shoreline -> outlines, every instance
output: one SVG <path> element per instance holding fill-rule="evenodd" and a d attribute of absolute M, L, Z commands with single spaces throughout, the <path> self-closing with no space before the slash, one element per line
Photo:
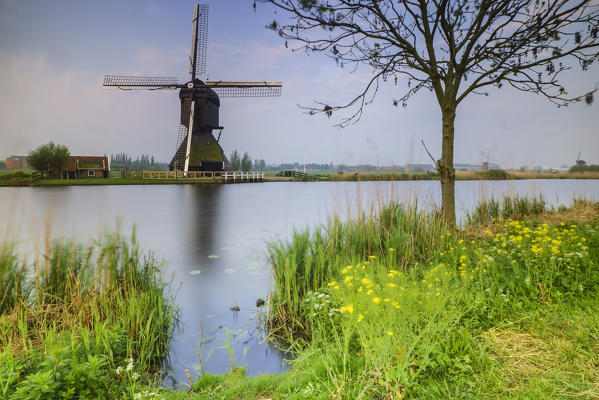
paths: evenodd
<path fill-rule="evenodd" d="M 81 186 L 116 185 L 159 185 L 196 184 L 247 183 L 249 182 L 223 182 L 219 179 L 204 179 L 200 180 L 182 179 L 150 179 L 114 177 L 106 178 L 61 180 L 57 179 L 43 179 L 33 180 L 29 174 L 23 173 L 14 173 L 12 174 L 0 174 L 0 187 Z M 306 177 L 302 178 L 284 177 L 272 175 L 265 175 L 262 182 L 317 182 L 398 181 L 439 180 L 439 174 L 432 172 L 417 172 L 411 173 L 401 172 L 379 173 L 344 172 L 336 173 L 308 173 Z M 493 181 L 547 179 L 599 179 L 599 172 L 539 172 L 539 173 L 520 171 L 488 170 L 490 171 L 456 171 L 456 181 Z"/>

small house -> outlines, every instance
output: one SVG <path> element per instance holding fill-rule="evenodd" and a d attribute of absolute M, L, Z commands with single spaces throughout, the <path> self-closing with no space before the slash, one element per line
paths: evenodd
<path fill-rule="evenodd" d="M 110 169 L 108 157 L 104 156 L 70 156 L 66 168 L 63 169 L 61 176 L 62 179 L 76 179 L 99 178 L 108 178 L 110 174 Z"/>

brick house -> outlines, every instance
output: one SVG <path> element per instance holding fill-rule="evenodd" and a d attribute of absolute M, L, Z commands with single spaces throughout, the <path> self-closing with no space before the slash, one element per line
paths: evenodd
<path fill-rule="evenodd" d="M 61 178 L 66 179 L 101 178 L 108 178 L 110 174 L 110 169 L 108 157 L 104 156 L 70 156 L 66 168 L 62 171 Z"/>
<path fill-rule="evenodd" d="M 26 156 L 10 156 L 5 160 L 6 168 L 10 170 L 27 170 L 28 168 L 28 157 Z"/>

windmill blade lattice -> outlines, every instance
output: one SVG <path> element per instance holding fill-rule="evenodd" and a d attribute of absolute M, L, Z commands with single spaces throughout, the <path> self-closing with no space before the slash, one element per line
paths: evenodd
<path fill-rule="evenodd" d="M 205 73 L 206 69 L 207 38 L 208 30 L 208 4 L 197 4 L 195 7 L 195 12 L 193 24 L 193 30 L 191 56 L 191 68 L 190 72 L 192 75 L 192 80 L 194 80 L 196 75 L 201 75 Z"/>
<path fill-rule="evenodd" d="M 104 79 L 103 86 L 108 87 L 115 87 L 123 89 L 176 89 L 178 84 L 178 78 L 174 77 L 150 77 L 136 76 L 114 75 L 105 75 Z"/>
<path fill-rule="evenodd" d="M 219 97 L 228 98 L 264 97 L 272 97 L 281 96 L 282 88 L 282 82 L 238 82 L 216 81 L 207 81 L 206 86 L 211 88 L 217 93 Z"/>
<path fill-rule="evenodd" d="M 185 161 L 186 153 L 186 147 L 185 145 L 188 133 L 188 126 L 190 118 L 191 110 L 191 99 L 185 99 L 181 105 L 181 112 L 179 128 L 178 129 L 176 151 L 173 161 L 177 161 L 177 165 L 180 169 L 184 165 Z"/>

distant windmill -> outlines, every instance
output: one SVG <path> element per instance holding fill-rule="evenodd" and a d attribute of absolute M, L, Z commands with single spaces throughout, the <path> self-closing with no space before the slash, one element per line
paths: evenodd
<path fill-rule="evenodd" d="M 490 151 L 489 153 L 486 153 L 486 161 L 481 160 L 481 170 L 488 170 L 489 168 Z M 484 159 L 485 155 L 485 151 L 481 151 L 481 158 Z"/>
<path fill-rule="evenodd" d="M 576 161 L 576 165 L 579 166 L 584 166 L 586 165 L 586 161 L 580 159 L 581 153 L 581 151 L 579 151 L 579 153 L 578 157 Z"/>
<path fill-rule="evenodd" d="M 210 170 L 208 171 L 231 170 L 230 164 L 219 144 L 220 134 L 216 140 L 212 130 L 222 131 L 223 127 L 219 126 L 219 117 L 220 97 L 260 97 L 281 96 L 282 82 L 241 82 L 219 81 L 202 81 L 195 76 L 205 74 L 208 19 L 208 5 L 196 4 L 194 8 L 192 42 L 190 60 L 191 81 L 179 85 L 177 77 L 153 77 L 110 75 L 105 76 L 103 86 L 127 90 L 137 89 L 144 90 L 180 89 L 181 110 L 180 123 L 177 139 L 176 151 L 170 163 L 170 169 L 189 171 Z"/>

